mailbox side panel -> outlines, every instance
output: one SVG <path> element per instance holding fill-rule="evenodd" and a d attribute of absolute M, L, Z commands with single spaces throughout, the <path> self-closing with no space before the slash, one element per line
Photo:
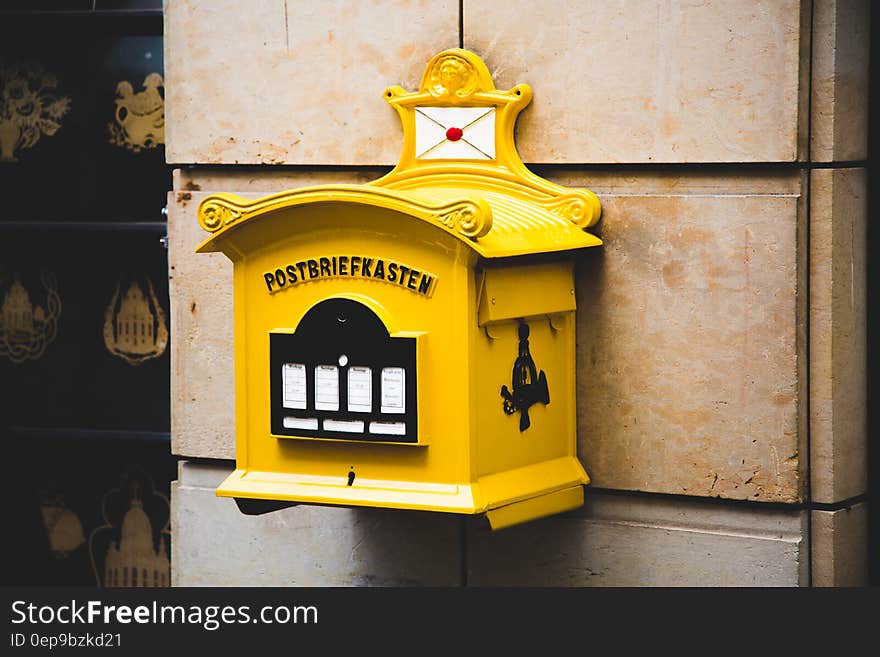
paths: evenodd
<path fill-rule="evenodd" d="M 473 474 L 481 501 L 489 509 L 507 509 L 488 516 L 495 528 L 579 506 L 583 500 L 581 486 L 589 480 L 576 456 L 575 351 L 575 307 L 572 262 L 564 258 L 538 264 L 518 259 L 487 265 L 477 275 L 479 318 L 469 326 L 476 367 L 472 371 L 476 425 L 472 445 Z"/>

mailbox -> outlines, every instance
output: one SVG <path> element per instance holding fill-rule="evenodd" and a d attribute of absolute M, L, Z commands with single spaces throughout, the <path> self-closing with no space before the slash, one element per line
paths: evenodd
<path fill-rule="evenodd" d="M 515 117 L 531 101 L 531 88 L 523 83 L 507 91 L 496 89 L 485 63 L 469 50 L 453 49 L 436 54 L 427 65 L 418 92 L 390 86 L 383 95 L 403 121 L 403 148 L 399 163 L 389 174 L 369 184 L 309 186 L 250 201 L 220 192 L 206 197 L 199 206 L 199 224 L 212 234 L 197 252 L 223 252 L 234 264 L 235 401 L 237 468 L 217 489 L 217 495 L 235 498 L 244 513 L 259 513 L 296 503 L 380 507 L 485 515 L 495 529 L 579 507 L 588 478 L 576 455 L 575 252 L 602 242 L 584 229 L 598 222 L 601 204 L 592 192 L 558 186 L 528 171 L 513 145 Z"/>

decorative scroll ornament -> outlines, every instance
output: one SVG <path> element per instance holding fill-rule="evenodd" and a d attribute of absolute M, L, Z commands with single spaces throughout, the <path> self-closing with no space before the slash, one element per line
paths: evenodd
<path fill-rule="evenodd" d="M 55 76 L 48 73 L 36 62 L 0 62 L 0 162 L 17 162 L 16 153 L 21 150 L 33 147 L 43 135 L 52 136 L 61 128 L 60 120 L 70 109 L 71 98 L 54 94 L 58 83 Z"/>
<path fill-rule="evenodd" d="M 108 123 L 109 139 L 111 143 L 136 153 L 164 144 L 165 111 L 164 106 L 164 80 L 159 73 L 150 73 L 142 83 L 145 90 L 135 93 L 132 84 L 127 81 L 120 81 L 117 86 L 115 102 L 116 106 L 115 121 Z"/>
<path fill-rule="evenodd" d="M 551 201 L 540 202 L 547 210 L 560 217 L 569 221 L 579 228 L 586 228 L 596 223 L 601 215 L 601 205 L 596 195 L 587 190 L 582 190 L 563 195 Z"/>
<path fill-rule="evenodd" d="M 488 207 L 480 207 L 476 202 L 465 201 L 456 204 L 448 211 L 438 216 L 438 221 L 452 230 L 470 238 L 478 238 L 488 233 L 492 225 L 492 215 Z"/>
<path fill-rule="evenodd" d="M 232 207 L 229 203 L 215 197 L 205 200 L 200 206 L 198 215 L 200 224 L 202 228 L 209 232 L 215 232 L 225 226 L 238 220 L 243 214 L 242 210 Z"/>
<path fill-rule="evenodd" d="M 105 345 L 110 353 L 124 360 L 131 365 L 139 365 L 164 353 L 168 343 L 168 331 L 165 312 L 159 302 L 151 281 L 146 279 L 149 297 L 145 296 L 141 287 L 137 280 L 132 281 L 125 294 L 120 301 L 120 291 L 121 281 L 117 285 L 105 313 L 103 332 Z"/>
<path fill-rule="evenodd" d="M 169 505 L 167 497 L 155 491 L 152 481 L 147 475 L 127 476 L 123 486 L 107 491 L 102 500 L 102 508 L 105 524 L 95 529 L 89 537 L 89 550 L 94 574 L 98 584 L 106 588 L 129 587 L 170 587 L 170 563 L 168 551 L 168 532 Z"/>
<path fill-rule="evenodd" d="M 488 233 L 492 225 L 492 213 L 488 203 L 480 199 L 455 201 L 447 203 L 436 203 L 408 195 L 399 195 L 388 191 L 350 185 L 324 186 L 337 201 L 360 202 L 421 216 L 426 220 L 435 221 L 463 236 L 475 239 Z M 244 221 L 269 209 L 278 209 L 306 203 L 316 197 L 312 188 L 303 188 L 253 201 L 239 198 L 224 193 L 209 195 L 199 204 L 198 217 L 200 226 L 208 232 L 215 233 L 238 221 Z"/>
<path fill-rule="evenodd" d="M 7 291 L 0 306 L 0 356 L 17 363 L 41 358 L 49 345 L 56 337 L 58 320 L 61 310 L 61 302 L 58 294 L 55 276 L 46 270 L 41 275 L 41 282 L 46 294 L 46 307 L 33 305 L 29 294 L 18 274 L 14 275 L 12 284 Z"/>

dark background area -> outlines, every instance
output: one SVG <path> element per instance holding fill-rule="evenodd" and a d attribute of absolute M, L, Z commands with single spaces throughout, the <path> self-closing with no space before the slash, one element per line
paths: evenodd
<path fill-rule="evenodd" d="M 134 365 L 108 351 L 104 338 L 105 315 L 118 285 L 122 295 L 135 280 L 146 295 L 151 282 L 169 332 L 170 324 L 164 208 L 172 170 L 164 163 L 164 146 L 134 150 L 112 143 L 109 125 L 115 122 L 117 85 L 127 81 L 135 93 L 142 92 L 147 74 L 164 74 L 161 0 L 119 1 L 4 1 L 0 13 L 5 35 L 0 47 L 0 62 L 32 60 L 59 79 L 54 95 L 70 98 L 70 109 L 59 121 L 62 127 L 52 136 L 43 135 L 34 147 L 16 152 L 17 162 L 0 162 L 0 304 L 16 277 L 26 287 L 33 307 L 47 307 L 47 293 L 41 280 L 47 271 L 55 279 L 61 306 L 56 335 L 40 358 L 17 363 L 0 357 L 0 438 L 8 450 L 3 485 L 7 511 L 3 585 L 101 585 L 104 557 L 119 539 L 123 517 L 136 500 L 149 519 L 154 547 L 170 556 L 169 514 L 170 482 L 176 478 L 176 459 L 170 455 L 169 347 L 159 356 Z M 81 524 L 83 540 L 61 546 L 50 542 L 50 533 L 59 517 L 62 523 Z"/>
<path fill-rule="evenodd" d="M 880 313 L 878 309 L 878 286 L 880 282 L 880 268 L 871 255 L 880 237 L 877 223 L 880 216 L 880 133 L 880 9 L 873 3 L 871 11 L 871 23 L 868 156 L 867 170 L 868 187 L 867 256 L 867 363 L 868 448 L 869 470 L 868 474 L 869 496 L 868 504 L 869 522 L 869 574 L 871 586 L 880 586 L 880 435 L 880 412 L 878 412 L 877 395 L 880 385 L 878 378 L 878 348 Z"/>

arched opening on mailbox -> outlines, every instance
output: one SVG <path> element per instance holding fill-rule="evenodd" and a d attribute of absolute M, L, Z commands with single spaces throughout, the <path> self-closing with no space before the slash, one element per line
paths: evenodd
<path fill-rule="evenodd" d="M 316 304 L 306 312 L 293 333 L 270 332 L 271 420 L 272 435 L 283 438 L 327 439 L 407 443 L 418 443 L 416 355 L 416 339 L 411 337 L 392 337 L 381 319 L 366 305 L 348 298 L 329 298 Z"/>

